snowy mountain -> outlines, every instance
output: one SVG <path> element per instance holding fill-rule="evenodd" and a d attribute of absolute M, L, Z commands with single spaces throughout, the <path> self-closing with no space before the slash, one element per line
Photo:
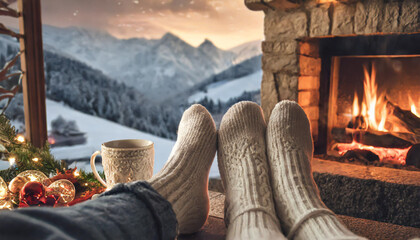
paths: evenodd
<path fill-rule="evenodd" d="M 234 53 L 235 53 L 236 57 L 234 60 L 234 64 L 236 64 L 244 61 L 251 58 L 262 54 L 261 46 L 261 42 L 262 41 L 259 40 L 255 41 L 247 42 L 228 50 Z"/>
<path fill-rule="evenodd" d="M 44 49 L 45 67 L 46 94 L 49 99 L 63 102 L 73 108 L 85 113 L 101 117 L 124 125 L 167 138 L 175 139 L 178 122 L 181 117 L 182 111 L 179 107 L 182 103 L 180 102 L 171 102 L 163 106 L 154 104 L 143 96 L 143 94 L 134 88 L 129 87 L 110 78 L 98 70 L 93 69 L 87 65 L 75 59 L 52 52 Z M 14 41 L 0 37 L 0 50 L 5 50 L 0 52 L 0 64 L 4 64 L 5 60 L 10 60 L 19 49 L 19 44 Z M 14 120 L 23 121 L 22 98 L 15 97 L 6 113 L 8 117 Z"/>
<path fill-rule="evenodd" d="M 49 26 L 43 26 L 43 34 L 45 49 L 53 48 L 57 51 L 62 51 L 115 79 L 129 86 L 134 87 L 148 98 L 158 102 L 162 102 L 181 91 L 194 85 L 206 78 L 231 66 L 236 55 L 231 52 L 218 49 L 214 44 L 207 40 L 197 48 L 190 45 L 178 37 L 170 33 L 165 34 L 162 38 L 157 40 L 139 39 L 120 40 L 107 33 L 95 30 L 72 27 L 68 28 L 60 28 Z"/>
<path fill-rule="evenodd" d="M 231 99 L 239 97 L 245 92 L 252 92 L 259 91 L 261 83 L 262 75 L 262 70 L 261 70 L 246 76 L 235 79 L 221 81 L 207 85 L 205 91 L 201 91 L 197 92 L 189 97 L 188 102 L 193 103 L 199 102 L 205 98 L 212 101 L 216 103 L 219 101 L 223 102 L 227 102 Z"/>

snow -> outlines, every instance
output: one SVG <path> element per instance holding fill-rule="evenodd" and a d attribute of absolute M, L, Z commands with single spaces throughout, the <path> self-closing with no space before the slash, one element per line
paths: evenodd
<path fill-rule="evenodd" d="M 72 162 L 68 167 L 76 167 L 91 173 L 90 161 L 90 157 L 95 151 L 100 150 L 101 144 L 108 141 L 123 139 L 146 139 L 154 142 L 155 153 L 154 174 L 161 170 L 166 162 L 175 143 L 174 141 L 159 137 L 130 128 L 115 123 L 104 119 L 79 112 L 61 103 L 47 99 L 47 119 L 48 127 L 50 130 L 52 120 L 56 119 L 60 114 L 65 120 L 74 120 L 81 131 L 86 133 L 87 139 L 86 144 L 64 147 L 51 148 L 51 153 L 59 160 L 63 159 Z M 210 177 L 220 177 L 217 165 L 216 157 L 210 171 Z M 0 161 L 0 170 L 9 168 L 9 163 L 5 161 Z M 98 160 L 96 166 L 98 171 L 103 171 L 101 164 Z"/>
<path fill-rule="evenodd" d="M 207 88 L 207 92 L 200 92 L 196 93 L 189 97 L 188 102 L 191 103 L 200 101 L 206 97 L 210 100 L 216 102 L 219 100 L 225 102 L 232 98 L 240 96 L 243 92 L 248 91 L 255 91 L 260 89 L 261 82 L 262 76 L 262 71 L 260 70 L 256 72 L 247 76 L 227 81 L 222 81 L 210 84 Z"/>
<path fill-rule="evenodd" d="M 233 64 L 237 64 L 241 62 L 251 58 L 258 55 L 262 54 L 261 44 L 262 40 L 257 40 L 255 41 L 247 42 L 233 48 L 232 48 L 228 50 L 236 54 L 236 57 Z"/>
<path fill-rule="evenodd" d="M 154 173 L 157 173 L 165 164 L 175 143 L 174 141 L 166 139 L 123 126 L 113 122 L 97 117 L 82 113 L 55 101 L 47 100 L 47 117 L 48 127 L 50 128 L 52 120 L 56 119 L 60 115 L 67 120 L 75 120 L 81 132 L 86 132 L 87 140 L 86 144 L 74 146 L 52 148 L 52 154 L 58 159 L 86 159 L 86 161 L 77 161 L 76 166 L 90 172 L 89 157 L 96 151 L 100 149 L 101 144 L 104 142 L 121 139 L 146 139 L 154 142 L 155 154 Z M 217 166 L 217 162 L 215 159 L 210 172 L 210 177 L 220 177 Z"/>

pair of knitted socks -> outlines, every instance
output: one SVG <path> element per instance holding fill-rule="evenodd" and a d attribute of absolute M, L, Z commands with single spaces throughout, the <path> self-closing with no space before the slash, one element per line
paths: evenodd
<path fill-rule="evenodd" d="M 210 167 L 217 149 L 219 168 L 226 194 L 226 209 L 225 220 L 228 226 L 227 239 L 285 239 L 284 233 L 291 239 L 362 239 L 346 229 L 322 202 L 312 177 L 310 162 L 313 150 L 309 122 L 304 112 L 295 102 L 283 101 L 276 105 L 266 127 L 261 108 L 253 102 L 241 102 L 230 108 L 223 118 L 218 135 L 210 114 L 201 105 L 194 105 L 187 110 L 182 117 L 178 132 L 178 139 L 166 165 L 150 182 L 153 187 L 172 204 L 178 220 L 180 233 L 191 233 L 199 230 L 208 217 L 209 203 L 207 187 Z M 220 138 L 217 144 L 217 134 Z"/>

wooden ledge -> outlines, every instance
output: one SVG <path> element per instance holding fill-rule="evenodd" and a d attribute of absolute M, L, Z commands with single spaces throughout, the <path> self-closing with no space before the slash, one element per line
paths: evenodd
<path fill-rule="evenodd" d="M 258 11 L 264 10 L 263 11 L 270 9 L 272 10 L 279 9 L 285 10 L 299 7 L 299 4 L 296 4 L 297 0 L 245 0 L 245 4 L 249 10 Z"/>

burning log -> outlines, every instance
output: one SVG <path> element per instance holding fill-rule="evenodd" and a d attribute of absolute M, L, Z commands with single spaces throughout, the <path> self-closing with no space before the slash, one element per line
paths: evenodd
<path fill-rule="evenodd" d="M 375 147 L 396 148 L 406 148 L 414 144 L 414 143 L 406 139 L 411 139 L 411 135 L 408 133 L 392 133 L 376 131 L 371 129 L 365 130 L 361 129 L 341 128 L 332 128 L 332 136 L 334 141 L 340 143 L 350 143 L 353 141 L 366 145 L 370 145 Z"/>
<path fill-rule="evenodd" d="M 340 156 L 340 161 L 345 161 L 343 160 L 352 161 L 358 161 L 367 164 L 375 161 L 379 161 L 380 160 L 378 155 L 377 155 L 371 151 L 362 149 L 355 149 L 347 151 L 341 158 Z"/>
<path fill-rule="evenodd" d="M 346 129 L 346 132 L 351 134 L 353 139 L 357 142 L 362 144 L 367 145 L 378 147 L 389 148 L 405 148 L 409 147 L 414 144 L 410 141 L 407 141 L 405 135 L 402 133 L 392 133 L 376 131 L 371 129 L 366 130 L 352 129 Z"/>
<path fill-rule="evenodd" d="M 401 108 L 387 99 L 385 98 L 387 102 L 387 108 L 390 112 L 393 117 L 394 115 L 396 123 L 398 124 L 406 129 L 412 133 L 410 137 L 411 141 L 408 139 L 405 140 L 408 140 L 414 144 L 416 143 L 420 143 L 420 118 L 418 117 L 410 111 L 401 109 Z"/>
<path fill-rule="evenodd" d="M 419 168 L 420 168 L 420 144 L 414 144 L 410 149 L 407 154 L 406 163 L 407 165 L 411 165 L 416 167 Z"/>

